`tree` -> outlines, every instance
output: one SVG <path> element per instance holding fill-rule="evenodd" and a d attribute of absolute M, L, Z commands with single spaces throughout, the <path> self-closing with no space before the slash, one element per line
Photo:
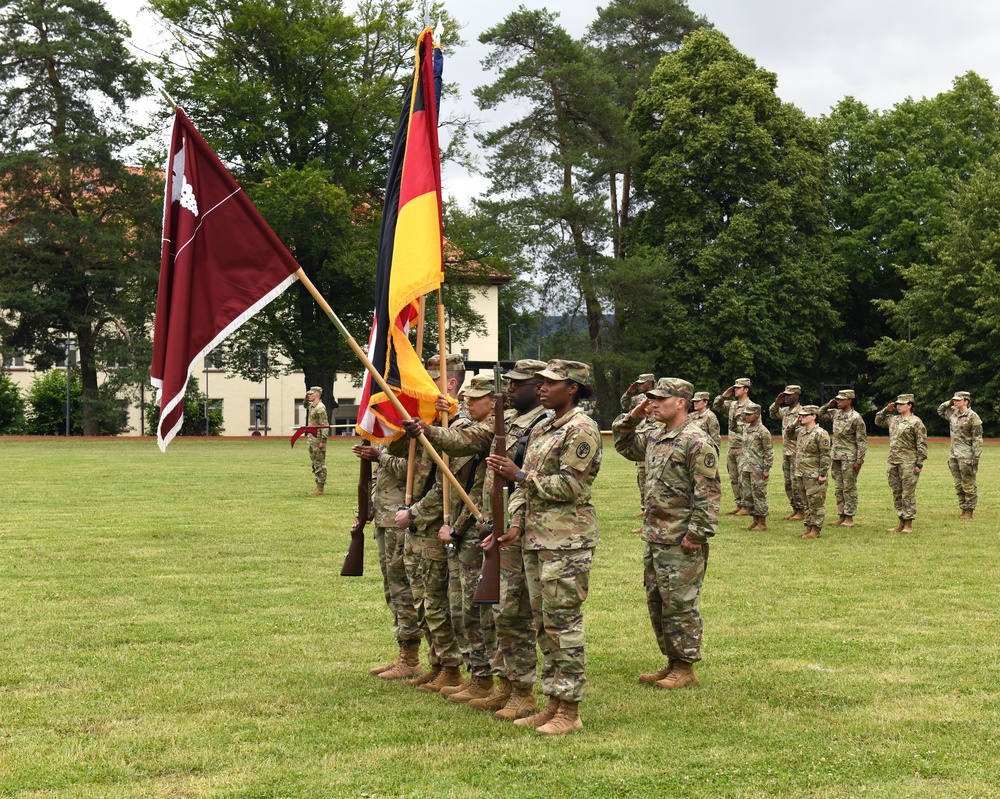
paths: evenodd
<path fill-rule="evenodd" d="M 419 28 L 412 0 L 362 0 L 350 16 L 336 0 L 189 0 L 150 0 L 175 36 L 174 50 L 184 61 L 164 59 L 161 69 L 173 93 L 190 112 L 203 135 L 233 170 L 278 236 L 287 245 L 306 274 L 357 336 L 368 335 L 374 304 L 374 275 L 382 198 L 404 82 L 412 77 L 414 45 Z M 305 289 L 296 283 L 226 343 L 227 365 L 248 377 L 262 340 L 269 343 L 274 363 L 283 360 L 303 372 L 305 386 L 321 385 L 329 397 L 336 371 L 359 372 L 361 365 Z M 444 45 L 457 44 L 457 28 L 438 4 L 429 9 L 433 18 L 446 20 Z"/>
<path fill-rule="evenodd" d="M 25 402 L 18 387 L 5 370 L 0 369 L 0 435 L 13 435 L 23 432 L 25 423 Z"/>
<path fill-rule="evenodd" d="M 144 73 L 123 45 L 129 31 L 92 0 L 57 5 L 46 0 L 11 0 L 0 6 L 0 39 L 3 45 L 0 79 L 0 220 L 0 297 L 0 342 L 13 349 L 31 353 L 36 366 L 44 370 L 60 357 L 67 332 L 75 335 L 82 381 L 82 422 L 85 434 L 98 435 L 101 414 L 98 379 L 101 342 L 111 331 L 123 329 L 141 337 L 149 318 L 159 244 L 147 231 L 157 229 L 162 190 L 157 186 L 160 176 L 125 167 L 118 153 L 145 133 L 123 121 L 129 102 L 141 96 L 145 88 Z"/>
<path fill-rule="evenodd" d="M 901 271 L 907 289 L 898 300 L 886 300 L 878 303 L 897 335 L 881 337 L 868 351 L 872 361 L 882 367 L 876 384 L 890 397 L 901 391 L 912 391 L 921 405 L 934 406 L 951 397 L 956 390 L 969 390 L 985 425 L 995 425 L 1000 409 L 1000 371 L 996 367 L 996 353 L 1000 344 L 1000 187 L 1000 157 L 993 156 L 956 190 L 941 221 L 948 231 L 927 247 L 927 257 Z M 944 432 L 947 426 L 933 414 L 922 414 L 929 428 Z"/>
<path fill-rule="evenodd" d="M 222 428 L 223 420 L 223 415 L 221 407 L 199 391 L 199 384 L 196 378 L 190 377 L 185 391 L 183 422 L 177 436 L 206 436 L 206 412 L 208 417 L 208 436 L 219 436 Z M 155 406 L 151 411 L 145 434 L 156 437 L 159 422 L 160 408 Z"/>
<path fill-rule="evenodd" d="M 776 77 L 737 51 L 721 33 L 701 29 L 691 34 L 680 50 L 665 57 L 654 72 L 650 91 L 638 100 L 630 122 L 641 138 L 642 155 L 636 177 L 642 205 L 632 230 L 633 253 L 616 272 L 621 307 L 631 308 L 628 326 L 659 346 L 655 362 L 658 373 L 681 375 L 701 386 L 718 388 L 737 375 L 765 375 L 775 383 L 794 375 L 801 383 L 818 374 L 819 356 L 830 351 L 838 322 L 829 298 L 843 287 L 841 279 L 830 268 L 828 222 L 823 202 L 827 184 L 823 142 L 815 123 L 775 95 Z M 644 293 L 656 299 L 635 302 Z"/>
<path fill-rule="evenodd" d="M 35 376 L 27 392 L 28 410 L 26 417 L 27 432 L 31 435 L 66 435 L 67 374 L 55 369 Z M 109 436 L 121 434 L 127 424 L 127 413 L 126 402 L 114 396 L 102 385 L 99 390 L 98 401 L 90 405 L 91 412 L 98 408 L 96 435 Z M 69 376 L 70 435 L 88 435 L 83 424 L 83 390 L 80 370 L 72 369 Z"/>

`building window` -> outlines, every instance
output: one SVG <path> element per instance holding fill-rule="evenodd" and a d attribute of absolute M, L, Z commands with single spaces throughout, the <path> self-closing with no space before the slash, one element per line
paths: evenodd
<path fill-rule="evenodd" d="M 251 429 L 258 430 L 256 429 L 265 430 L 268 426 L 268 410 L 269 400 L 261 399 L 251 399 L 249 403 L 249 425 Z"/>
<path fill-rule="evenodd" d="M 295 399 L 295 405 L 294 418 L 296 426 L 303 426 L 307 424 L 308 414 L 306 409 L 304 399 Z"/>
<path fill-rule="evenodd" d="M 218 347 L 207 353 L 204 359 L 204 366 L 206 371 L 222 371 L 224 368 L 224 362 L 222 348 Z"/>
<path fill-rule="evenodd" d="M 77 350 L 75 338 L 68 337 L 69 366 L 74 369 L 77 365 Z M 62 339 L 62 356 L 54 364 L 55 368 L 65 369 L 67 365 L 66 361 L 67 343 L 67 338 Z"/>
<path fill-rule="evenodd" d="M 13 353 L 8 355 L 4 355 L 2 365 L 4 369 L 13 370 L 21 370 L 25 369 L 25 361 L 23 353 Z"/>

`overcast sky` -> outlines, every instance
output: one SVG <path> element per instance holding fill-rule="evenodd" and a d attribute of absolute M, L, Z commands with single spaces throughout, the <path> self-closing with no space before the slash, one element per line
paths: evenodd
<path fill-rule="evenodd" d="M 814 117 L 826 114 L 841 98 L 850 95 L 873 108 L 886 109 L 909 97 L 922 98 L 945 92 L 957 76 L 973 70 L 989 81 L 995 92 L 1000 86 L 1000 2 L 993 0 L 732 0 L 688 0 L 689 7 L 727 35 L 738 50 L 755 59 L 759 66 L 777 74 L 779 96 Z M 519 0 L 465 0 L 448 4 L 466 25 L 461 34 L 468 44 L 457 52 L 447 54 L 445 80 L 458 83 L 462 96 L 455 108 L 478 118 L 487 129 L 498 122 L 475 109 L 471 89 L 490 80 L 479 64 L 486 51 L 477 41 L 479 35 L 522 4 Z M 582 35 L 605 0 L 549 0 L 543 3 L 525 2 L 529 7 L 544 7 L 560 13 L 560 21 L 572 35 Z M 138 45 L 149 48 L 157 40 L 148 15 L 135 11 L 142 5 L 134 0 L 104 0 L 111 13 L 128 22 Z M 477 194 L 485 187 L 482 180 L 452 165 L 445 172 L 445 191 L 461 200 Z"/>

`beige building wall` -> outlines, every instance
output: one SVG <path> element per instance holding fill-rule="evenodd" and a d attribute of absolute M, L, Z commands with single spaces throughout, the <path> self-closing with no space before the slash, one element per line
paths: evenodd
<path fill-rule="evenodd" d="M 212 401 L 222 401 L 224 436 L 247 436 L 255 433 L 254 403 L 263 403 L 266 397 L 269 416 L 267 429 L 262 419 L 256 430 L 262 435 L 290 436 L 305 420 L 301 407 L 306 387 L 301 370 L 282 376 L 271 375 L 265 380 L 250 381 L 221 369 L 206 369 L 203 364 L 191 375 L 198 380 L 200 390 Z M 466 353 L 468 359 L 495 362 L 498 356 L 498 283 L 471 289 L 470 306 L 483 317 L 488 332 L 450 343 L 450 353 Z M 337 373 L 334 385 L 334 397 L 341 407 L 330 412 L 331 423 L 342 421 L 349 426 L 337 433 L 352 435 L 361 388 L 348 373 Z M 7 370 L 25 395 L 36 373 L 28 360 L 19 359 Z M 142 434 L 139 407 L 130 407 L 128 429 L 123 435 L 137 436 Z M 151 405 L 156 392 L 150 385 L 147 389 L 147 404 Z M 330 397 L 324 397 L 324 402 L 331 407 Z M 98 381 L 103 382 L 106 375 L 100 373 Z M 356 330 L 351 332 L 361 341 Z"/>

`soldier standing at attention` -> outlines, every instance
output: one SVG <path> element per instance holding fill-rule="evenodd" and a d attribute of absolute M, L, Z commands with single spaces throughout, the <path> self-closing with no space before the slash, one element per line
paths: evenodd
<path fill-rule="evenodd" d="M 858 504 L 857 476 L 861 469 L 867 452 L 867 430 L 864 420 L 854 408 L 855 394 L 854 390 L 842 390 L 820 410 L 819 419 L 833 419 L 832 453 L 832 474 L 839 517 L 829 526 L 853 527 Z"/>
<path fill-rule="evenodd" d="M 717 414 L 728 416 L 728 438 L 727 467 L 733 492 L 736 507 L 725 515 L 750 516 L 750 501 L 742 497 L 740 485 L 739 458 L 742 447 L 743 409 L 749 399 L 751 379 L 743 377 L 736 380 L 733 386 L 726 389 L 722 394 L 715 397 L 712 407 Z M 735 399 L 729 398 L 735 395 Z"/>
<path fill-rule="evenodd" d="M 620 402 L 623 413 L 628 413 L 644 399 L 645 392 L 653 387 L 655 380 L 655 375 L 651 373 L 643 373 L 629 386 L 621 397 Z M 637 473 L 637 481 L 640 497 L 640 510 L 637 515 L 640 519 L 644 513 L 644 497 L 646 470 L 645 461 L 640 461 L 636 463 Z M 645 418 L 641 423 L 647 426 L 654 423 Z M 632 532 L 641 532 L 641 528 Z"/>
<path fill-rule="evenodd" d="M 320 428 L 315 435 L 309 433 L 309 451 L 311 466 L 315 481 L 315 489 L 307 494 L 316 496 L 324 494 L 325 483 L 327 478 L 326 457 L 326 442 L 329 432 L 328 428 L 329 422 L 327 410 L 321 399 L 322 391 L 321 387 L 311 387 L 306 393 L 305 398 L 307 406 L 307 426 L 315 426 Z"/>
<path fill-rule="evenodd" d="M 660 651 L 667 657 L 667 664 L 657 672 L 640 675 L 639 682 L 667 689 L 677 689 L 698 684 L 693 665 L 701 659 L 702 621 L 697 605 L 708 559 L 709 539 L 716 533 L 721 495 L 717 449 L 709 436 L 688 418 L 688 404 L 694 389 L 688 381 L 663 377 L 646 396 L 660 425 L 640 433 L 637 428 L 645 409 L 642 404 L 615 422 L 613 429 L 616 450 L 631 460 L 648 460 L 647 503 L 643 529 L 644 551 L 644 580 L 649 615 Z"/>
<path fill-rule="evenodd" d="M 899 394 L 895 402 L 890 402 L 875 415 L 875 423 L 882 427 L 888 427 L 890 432 L 890 451 L 887 463 L 887 476 L 889 485 L 893 493 L 894 505 L 900 523 L 887 531 L 892 532 L 912 533 L 912 522 L 916 515 L 916 503 L 915 492 L 920 473 L 927 456 L 926 429 L 922 421 L 913 412 L 914 394 Z"/>
<path fill-rule="evenodd" d="M 766 520 L 769 513 L 767 497 L 768 483 L 773 461 L 773 444 L 770 431 L 760 422 L 761 408 L 757 403 L 749 402 L 744 408 L 745 425 L 743 431 L 743 447 L 741 467 L 741 491 L 744 497 L 749 497 L 752 504 L 753 523 L 746 529 L 753 531 L 767 531 Z"/>
<path fill-rule="evenodd" d="M 953 478 L 960 511 L 958 518 L 963 520 L 972 519 L 978 500 L 977 477 L 978 466 L 983 446 L 983 434 L 981 418 L 970 408 L 971 395 L 964 391 L 959 391 L 949 400 L 938 406 L 938 414 L 949 421 L 951 444 L 948 464 Z"/>
<path fill-rule="evenodd" d="M 797 437 L 799 430 L 798 422 L 799 400 L 802 389 L 797 385 L 786 385 L 785 389 L 779 393 L 769 408 L 769 416 L 773 419 L 781 421 L 782 431 L 782 467 L 785 493 L 793 511 L 782 519 L 788 521 L 796 521 L 805 519 L 805 499 L 795 475 L 794 463 Z"/>
<path fill-rule="evenodd" d="M 709 408 L 710 396 L 708 392 L 694 392 L 692 401 L 693 409 L 688 418 L 706 432 L 716 445 L 717 450 L 721 453 L 721 430 L 718 418 L 714 412 Z"/>
<path fill-rule="evenodd" d="M 587 596 L 594 551 L 600 538 L 595 509 L 591 502 L 592 484 L 601 466 L 602 442 L 598 424 L 579 407 L 579 402 L 591 394 L 591 367 L 578 361 L 551 360 L 537 376 L 542 382 L 538 393 L 541 404 L 553 412 L 531 430 L 522 469 L 506 457 L 490 455 L 487 462 L 499 477 L 517 482 L 509 506 L 510 520 L 508 530 L 499 540 L 501 546 L 523 539 L 524 570 L 542 656 L 542 693 L 550 698 L 545 708 L 532 716 L 514 720 L 514 725 L 534 727 L 539 734 L 565 734 L 583 728 L 578 709 L 585 693 L 585 642 L 582 607 Z"/>
<path fill-rule="evenodd" d="M 827 477 L 831 462 L 831 441 L 829 433 L 817 424 L 819 408 L 813 404 L 799 407 L 798 416 L 800 429 L 796 441 L 795 474 L 801 483 L 806 502 L 804 526 L 806 530 L 797 537 L 805 539 L 814 539 L 820 537 L 825 515 L 825 503 L 827 487 Z"/>

